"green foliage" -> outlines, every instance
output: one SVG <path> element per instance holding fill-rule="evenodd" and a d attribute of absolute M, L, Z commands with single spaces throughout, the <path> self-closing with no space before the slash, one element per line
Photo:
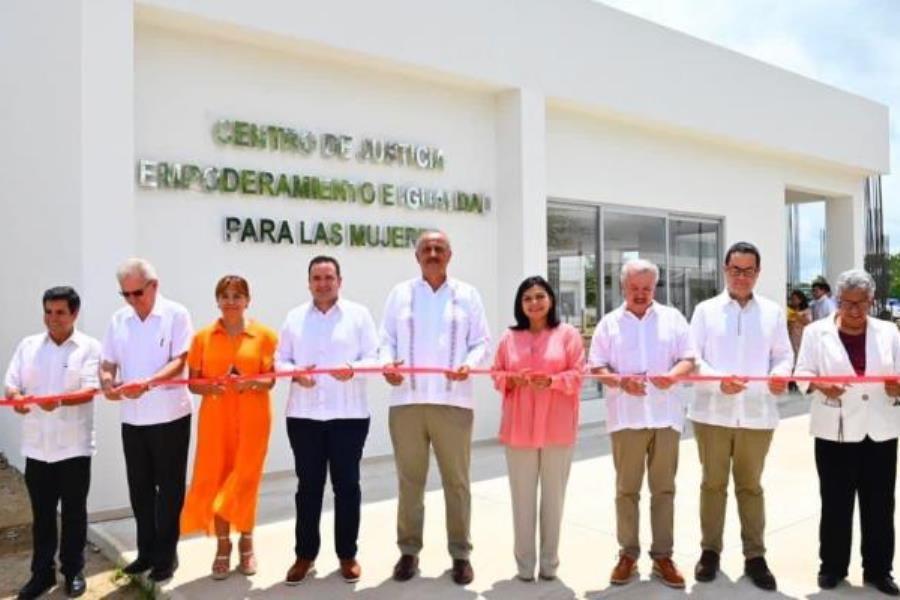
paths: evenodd
<path fill-rule="evenodd" d="M 889 289 L 889 297 L 896 298 L 900 298 L 900 252 L 889 256 L 888 263 Z"/>

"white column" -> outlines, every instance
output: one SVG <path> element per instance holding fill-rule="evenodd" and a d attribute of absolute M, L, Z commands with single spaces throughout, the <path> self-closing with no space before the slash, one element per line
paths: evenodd
<path fill-rule="evenodd" d="M 524 277 L 532 275 L 546 275 L 547 266 L 546 147 L 546 112 L 544 95 L 530 90 L 516 89 L 499 94 L 497 98 L 497 194 L 495 208 L 498 220 L 499 301 L 498 315 L 511 319 L 512 303 L 517 287 Z"/>
<path fill-rule="evenodd" d="M 4 371 L 18 341 L 26 335 L 43 331 L 41 299 L 44 290 L 55 285 L 72 285 L 81 292 L 80 211 L 81 67 L 80 3 L 74 2 L 35 2 L 28 0 L 11 0 L 0 3 L 0 78 L 4 82 L 0 98 L 4 143 L 0 145 L 0 175 L 5 226 L 0 239 L 0 278 L 6 285 L 0 322 L 0 362 Z M 19 469 L 25 465 L 20 452 L 21 419 L 8 408 L 0 411 L 0 449 Z"/>
<path fill-rule="evenodd" d="M 134 112 L 134 15 L 132 2 L 119 0 L 81 0 L 81 98 L 83 103 L 81 141 L 81 285 L 87 302 L 81 319 L 84 330 L 98 337 L 102 336 L 112 312 L 121 306 L 115 275 L 117 265 L 135 252 L 137 236 L 135 219 Z M 95 401 L 95 423 L 98 451 L 94 459 L 94 473 L 104 473 L 103 478 L 95 478 L 88 501 L 88 512 L 95 513 L 129 506 L 122 453 L 118 405 L 99 397 Z"/>
<path fill-rule="evenodd" d="M 132 251 L 134 240 L 133 205 L 133 9 L 130 0 L 86 0 L 63 2 L 12 0 L 0 4 L 0 76 L 5 83 L 0 99 L 0 114 L 6 115 L 3 134 L 8 143 L 0 145 L 0 175 L 9 224 L 0 240 L 0 277 L 16 289 L 4 298 L 4 318 L 0 320 L 0 361 L 5 365 L 21 336 L 42 331 L 41 293 L 53 285 L 73 285 L 83 299 L 78 328 L 99 338 L 112 309 L 120 305 L 115 293 L 113 264 Z M 94 479 L 88 509 L 128 505 L 118 428 L 118 411 L 102 399 L 95 406 L 99 449 L 94 468 L 105 476 Z M 19 468 L 25 463 L 19 452 L 21 421 L 10 411 L 0 411 L 0 448 Z"/>
<path fill-rule="evenodd" d="M 832 285 L 840 273 L 850 268 L 863 268 L 865 249 L 865 212 L 863 183 L 861 182 L 857 193 L 852 196 L 836 197 L 826 199 L 826 277 Z"/>

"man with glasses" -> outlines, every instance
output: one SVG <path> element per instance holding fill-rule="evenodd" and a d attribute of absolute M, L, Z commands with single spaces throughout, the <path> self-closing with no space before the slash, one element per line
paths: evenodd
<path fill-rule="evenodd" d="M 135 575 L 149 571 L 150 580 L 160 582 L 171 578 L 178 564 L 176 550 L 179 535 L 179 517 L 183 505 L 192 410 L 190 395 L 185 385 L 155 387 L 160 383 L 183 375 L 185 362 L 193 332 L 190 316 L 185 308 L 158 293 L 159 284 L 155 268 L 146 260 L 133 258 L 124 262 L 117 271 L 120 293 L 128 305 L 115 312 L 103 340 L 100 382 L 103 393 L 110 400 L 119 401 L 121 406 L 122 436 L 130 499 L 137 527 L 138 558 L 122 569 L 125 574 Z"/>
<path fill-rule="evenodd" d="M 691 323 L 691 331 L 698 358 L 698 373 L 722 378 L 695 386 L 695 395 L 688 412 L 694 428 L 702 470 L 700 506 L 702 555 L 695 569 L 695 579 L 701 583 L 714 580 L 719 568 L 726 507 L 729 473 L 733 476 L 740 520 L 746 574 L 758 588 L 775 591 L 777 582 L 766 564 L 764 539 L 765 517 L 763 489 L 760 482 L 765 460 L 778 419 L 777 396 L 786 392 L 787 380 L 773 379 L 766 383 L 748 381 L 747 376 L 790 376 L 793 364 L 793 353 L 787 331 L 785 316 L 780 305 L 753 292 L 760 272 L 760 254 L 755 245 L 739 241 L 726 252 L 724 271 L 726 291 L 696 306 Z"/>

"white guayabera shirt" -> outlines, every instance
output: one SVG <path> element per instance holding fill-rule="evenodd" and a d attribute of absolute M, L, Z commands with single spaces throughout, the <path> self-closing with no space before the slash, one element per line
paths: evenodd
<path fill-rule="evenodd" d="M 633 374 L 663 375 L 681 360 L 696 358 L 691 343 L 689 325 L 678 309 L 652 302 L 643 317 L 639 318 L 622 306 L 605 315 L 595 329 L 589 353 L 589 367 L 607 367 L 616 373 L 624 375 Z M 681 432 L 684 420 L 684 386 L 677 384 L 666 390 L 660 390 L 648 382 L 645 396 L 632 396 L 617 388 L 606 388 L 607 430 L 613 432 L 624 429 L 671 428 Z"/>
<path fill-rule="evenodd" d="M 743 308 L 726 291 L 697 305 L 691 320 L 691 332 L 694 346 L 698 354 L 699 375 L 790 376 L 793 365 L 793 352 L 787 330 L 785 314 L 779 304 L 755 294 Z M 719 382 L 696 384 L 694 398 L 689 407 L 688 416 L 692 421 L 721 426 L 754 429 L 775 429 L 779 419 L 776 396 L 770 393 L 766 382 L 750 382 L 745 391 L 730 395 L 722 393 Z"/>
<path fill-rule="evenodd" d="M 188 352 L 193 334 L 189 313 L 182 305 L 157 295 L 152 311 L 142 322 L 131 306 L 124 306 L 113 314 L 102 344 L 102 361 L 118 364 L 117 379 L 123 383 L 131 381 L 149 378 L 174 358 Z M 155 387 L 136 399 L 122 398 L 119 402 L 122 422 L 131 425 L 150 425 L 171 422 L 192 413 L 191 395 L 185 385 Z"/>
<path fill-rule="evenodd" d="M 380 358 L 382 363 L 403 360 L 403 367 L 432 367 L 454 369 L 464 366 L 475 368 L 483 365 L 490 359 L 489 350 L 490 336 L 482 301 L 476 289 L 469 284 L 450 278 L 435 291 L 422 277 L 399 283 L 393 288 L 386 301 L 380 334 L 381 338 Z M 402 384 L 392 388 L 392 405 L 399 405 L 420 403 L 453 405 L 473 409 L 472 377 L 460 382 L 451 382 L 442 374 L 414 374 L 405 376 Z"/>
<path fill-rule="evenodd" d="M 378 339 L 375 325 L 368 308 L 356 303 L 341 299 L 324 314 L 310 302 L 289 311 L 280 333 L 276 362 L 278 371 L 291 371 L 313 365 L 317 368 L 377 367 Z M 312 388 L 306 388 L 295 382 L 291 383 L 287 412 L 287 417 L 319 420 L 367 418 L 369 414 L 366 392 L 366 377 L 354 376 L 350 381 L 342 382 L 329 375 L 314 375 L 316 383 Z"/>
<path fill-rule="evenodd" d="M 58 345 L 45 333 L 29 336 L 20 342 L 9 364 L 5 377 L 5 386 L 17 389 L 26 396 L 45 396 L 99 387 L 98 374 L 100 354 L 100 342 L 76 330 L 69 339 Z M 55 462 L 81 456 L 91 456 L 95 449 L 93 418 L 93 401 L 75 406 L 62 406 L 48 412 L 35 405 L 30 406 L 30 412 L 22 416 L 22 454 L 29 458 L 46 462 Z"/>

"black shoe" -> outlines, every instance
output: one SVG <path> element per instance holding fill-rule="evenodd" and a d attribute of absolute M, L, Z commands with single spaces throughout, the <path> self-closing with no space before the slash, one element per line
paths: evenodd
<path fill-rule="evenodd" d="M 864 576 L 864 583 L 873 586 L 881 592 L 887 595 L 894 596 L 900 596 L 900 590 L 894 581 L 891 575 L 886 575 L 878 577 L 872 577 Z"/>
<path fill-rule="evenodd" d="M 695 567 L 694 577 L 697 582 L 712 582 L 716 577 L 720 563 L 720 557 L 718 553 L 710 550 L 704 550 L 700 558 Z"/>
<path fill-rule="evenodd" d="M 824 590 L 828 590 L 836 588 L 844 578 L 839 576 L 827 573 L 820 573 L 817 578 L 818 587 Z"/>
<path fill-rule="evenodd" d="M 40 576 L 33 574 L 30 580 L 22 587 L 17 596 L 17 600 L 32 600 L 37 598 L 51 589 L 56 583 L 56 574 L 54 570 Z"/>
<path fill-rule="evenodd" d="M 139 556 L 137 559 L 122 568 L 122 572 L 127 575 L 132 576 L 138 575 L 150 570 L 152 566 L 151 562 Z"/>
<path fill-rule="evenodd" d="M 745 573 L 751 580 L 755 586 L 763 590 L 769 591 L 773 591 L 777 589 L 776 579 L 769 569 L 764 557 L 756 557 L 745 561 Z"/>
<path fill-rule="evenodd" d="M 66 595 L 70 598 L 76 598 L 82 596 L 86 590 L 86 582 L 82 572 L 70 577 L 66 577 L 65 585 Z"/>
<path fill-rule="evenodd" d="M 165 567 L 153 567 L 148 577 L 153 581 L 159 583 L 166 581 L 172 578 L 179 565 L 177 556 L 172 563 Z"/>

